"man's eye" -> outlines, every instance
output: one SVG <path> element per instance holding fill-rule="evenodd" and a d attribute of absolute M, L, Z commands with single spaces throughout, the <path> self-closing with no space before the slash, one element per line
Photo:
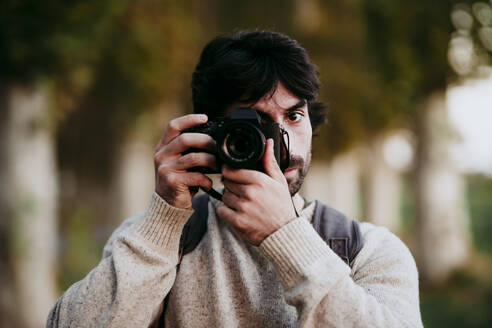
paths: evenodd
<path fill-rule="evenodd" d="M 289 121 L 294 122 L 296 122 L 302 119 L 303 115 L 301 113 L 297 112 L 291 112 L 293 113 L 289 113 L 288 116 Z"/>

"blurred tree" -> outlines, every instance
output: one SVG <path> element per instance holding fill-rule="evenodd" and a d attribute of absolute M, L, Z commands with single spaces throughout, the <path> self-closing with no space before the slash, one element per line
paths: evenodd
<path fill-rule="evenodd" d="M 363 207 L 354 204 L 364 212 L 357 214 L 377 224 L 382 224 L 393 230 L 397 229 L 398 219 L 397 203 L 392 203 L 389 199 L 398 199 L 399 184 L 396 174 L 384 161 L 382 149 L 384 138 L 378 135 L 390 128 L 398 125 L 397 121 L 398 117 L 394 112 L 395 104 L 383 96 L 387 87 L 368 62 L 368 51 L 365 38 L 365 18 L 360 1 L 328 2 L 312 0 L 307 2 L 297 1 L 298 14 L 296 24 L 299 28 L 299 38 L 308 48 L 314 60 L 320 67 L 322 84 L 321 97 L 329 105 L 328 122 L 319 132 L 320 137 L 314 140 L 314 150 L 318 159 L 321 157 L 327 159 L 334 165 L 339 161 L 338 157 L 349 158 L 358 162 L 351 165 L 339 166 L 341 170 L 347 169 L 343 175 L 351 174 L 350 180 L 362 185 L 354 190 L 362 190 Z M 369 151 L 357 152 L 359 156 L 345 156 L 345 152 L 356 145 Z M 358 166 L 357 172 L 348 168 Z M 349 198 L 361 197 L 357 195 Z"/>
<path fill-rule="evenodd" d="M 56 78 L 73 76 L 80 68 L 88 65 L 97 59 L 96 43 L 103 41 L 107 25 L 117 11 L 120 1 L 108 1 L 91 10 L 89 2 L 69 3 L 58 1 L 39 2 L 33 1 L 3 1 L 0 13 L 0 99 L 2 113 L 1 130 L 3 135 L 1 152 L 2 156 L 2 215 L 1 243 L 2 253 L 1 288 L 9 298 L 1 301 L 0 318 L 2 326 L 38 327 L 44 324 L 47 312 L 56 295 L 55 278 L 57 191 L 57 179 L 55 141 L 58 112 L 54 95 Z M 81 85 L 71 84 L 66 90 L 84 89 Z"/>
<path fill-rule="evenodd" d="M 298 38 L 309 50 L 315 62 L 319 65 L 324 86 L 321 96 L 333 109 L 329 113 L 327 126 L 320 131 L 320 137 L 315 142 L 315 151 L 326 157 L 332 157 L 358 143 L 367 144 L 374 158 L 370 163 L 364 202 L 369 215 L 383 203 L 388 203 L 388 196 L 369 194 L 371 190 L 394 190 L 394 183 L 381 187 L 383 181 L 396 181 L 382 164 L 381 147 L 378 143 L 385 131 L 396 128 L 409 128 L 417 135 L 415 175 L 418 216 L 417 232 L 419 249 L 417 255 L 423 277 L 430 283 L 440 281 L 465 260 L 468 246 L 467 216 L 464 209 L 464 183 L 450 160 L 447 147 L 453 133 L 447 121 L 444 98 L 446 86 L 455 77 L 447 61 L 449 57 L 455 69 L 460 68 L 464 74 L 475 74 L 486 63 L 490 63 L 489 55 L 492 43 L 491 28 L 492 16 L 489 3 L 469 1 L 473 5 L 457 4 L 452 11 L 454 1 L 417 1 L 357 0 L 333 3 L 311 0 L 306 3 L 299 1 Z M 453 31 L 451 20 L 455 26 L 448 54 L 448 42 Z M 386 178 L 374 179 L 374 171 Z"/>
<path fill-rule="evenodd" d="M 0 175 L 2 183 L 0 216 L 2 217 L 0 242 L 2 250 L 1 257 L 2 268 L 0 281 L 2 290 L 1 315 L 0 323 L 2 326 L 37 327 L 44 323 L 49 306 L 56 298 L 55 278 L 57 193 L 57 176 L 54 149 L 54 137 L 48 119 L 51 98 L 46 86 L 34 86 L 30 88 L 23 86 L 10 86 L 2 107 L 4 119 L 0 122 L 2 163 Z"/>
<path fill-rule="evenodd" d="M 94 204 L 98 216 L 119 220 L 123 219 L 119 206 L 123 204 L 133 204 L 139 197 L 133 197 L 136 186 L 130 186 L 122 181 L 128 177 L 123 172 L 133 158 L 128 152 L 136 149 L 127 145 L 136 143 L 145 148 L 144 153 L 153 153 L 153 146 L 169 119 L 182 113 L 189 94 L 187 88 L 191 76 L 190 70 L 200 38 L 199 26 L 194 20 L 190 1 L 129 1 L 113 25 L 108 39 L 99 54 L 100 59 L 94 67 L 91 75 L 92 82 L 82 97 L 74 103 L 71 114 L 60 128 L 58 148 L 61 170 L 77 184 L 78 196 L 64 199 L 64 204 Z M 132 170 L 133 180 L 148 181 L 148 171 Z M 107 231 L 110 227 L 105 226 L 107 222 L 99 220 L 93 223 L 100 229 Z M 116 199 L 109 198 L 115 191 L 120 194 Z M 152 166 L 152 156 L 146 159 Z"/>
<path fill-rule="evenodd" d="M 7 1 L 2 2 L 0 14 L 0 88 L 2 142 L 0 152 L 2 159 L 0 174 L 3 184 L 0 202 L 3 220 L 0 226 L 1 258 L 2 268 L 0 280 L 2 292 L 0 304 L 0 326 L 37 327 L 44 324 L 48 310 L 54 302 L 56 291 L 54 280 L 57 226 L 57 153 L 60 167 L 82 181 L 75 189 L 84 185 L 84 179 L 95 180 L 100 177 L 99 185 L 106 184 L 114 171 L 114 158 L 119 142 L 115 131 L 123 140 L 131 124 L 140 114 L 153 108 L 166 97 L 179 100 L 184 83 L 183 72 L 187 72 L 197 35 L 195 26 L 190 20 L 190 2 L 113 0 L 105 1 Z M 65 190 L 61 189 L 61 198 L 66 201 Z M 96 173 L 88 175 L 86 169 Z"/>
<path fill-rule="evenodd" d="M 397 1 L 375 0 L 373 1 L 362 1 L 367 23 L 367 43 L 370 55 L 369 62 L 389 92 L 385 92 L 382 96 L 398 106 L 392 106 L 393 115 L 404 119 L 405 124 L 415 131 L 418 139 L 416 155 L 415 178 L 416 186 L 418 253 L 417 258 L 424 281 L 428 283 L 437 283 L 445 279 L 454 268 L 463 264 L 467 256 L 468 244 L 468 226 L 467 217 L 464 207 L 464 183 L 449 157 L 448 144 L 453 133 L 448 122 L 445 100 L 445 87 L 454 76 L 447 61 L 448 44 L 452 29 L 449 17 L 452 11 L 452 1 Z"/>

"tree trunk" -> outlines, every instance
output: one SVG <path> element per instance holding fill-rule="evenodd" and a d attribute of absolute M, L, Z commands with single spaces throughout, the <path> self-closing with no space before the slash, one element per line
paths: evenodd
<path fill-rule="evenodd" d="M 426 285 L 435 285 L 443 282 L 451 274 L 453 270 L 463 265 L 467 258 L 469 249 L 469 221 L 465 205 L 465 184 L 464 180 L 451 160 L 449 152 L 449 146 L 453 133 L 447 115 L 446 103 L 444 93 L 436 93 L 429 98 L 421 114 L 417 119 L 417 126 L 419 141 L 417 146 L 416 169 L 417 243 L 417 260 L 423 281 Z"/>
<path fill-rule="evenodd" d="M 388 165 L 383 155 L 383 144 L 385 140 L 383 136 L 372 141 L 364 151 L 362 156 L 363 168 L 363 182 L 364 212 L 363 217 L 378 226 L 384 226 L 393 232 L 398 232 L 400 221 L 400 210 L 401 184 L 399 173 Z"/>
<path fill-rule="evenodd" d="M 114 218 L 120 222 L 126 218 L 144 210 L 150 201 L 154 187 L 155 181 L 153 161 L 155 145 L 153 145 L 150 131 L 143 129 L 138 130 L 123 138 L 122 144 L 118 146 L 118 150 L 114 156 L 117 156 L 114 181 L 113 185 L 115 189 L 113 195 L 116 197 Z M 148 125 L 146 129 L 151 129 Z"/>
<path fill-rule="evenodd" d="M 114 175 L 112 183 L 114 199 L 114 205 L 112 206 L 115 210 L 112 215 L 114 223 L 120 223 L 123 219 L 145 210 L 151 198 L 155 185 L 155 176 L 153 159 L 156 145 L 158 140 L 153 140 L 161 137 L 169 121 L 177 117 L 184 115 L 182 107 L 176 102 L 165 102 L 159 106 L 158 111 L 145 113 L 135 119 L 135 122 L 126 136 L 121 136 L 122 141 L 117 147 L 115 164 Z"/>
<path fill-rule="evenodd" d="M 1 240 L 2 244 L 2 275 L 1 283 L 2 295 L 0 325 L 22 327 L 43 327 L 49 310 L 56 300 L 55 264 L 57 233 L 57 177 L 54 136 L 53 121 L 49 116 L 51 109 L 49 86 L 28 87 L 16 86 L 2 90 L 2 116 L 1 124 L 2 142 L 1 149 L 2 163 L 0 175 L 2 179 L 1 210 L 3 231 Z"/>
<path fill-rule="evenodd" d="M 301 192 L 301 194 L 309 200 L 317 199 L 353 218 L 358 218 L 360 214 L 360 199 L 359 172 L 358 155 L 356 150 L 351 152 L 337 156 L 330 164 L 314 162 L 307 176 Z"/>

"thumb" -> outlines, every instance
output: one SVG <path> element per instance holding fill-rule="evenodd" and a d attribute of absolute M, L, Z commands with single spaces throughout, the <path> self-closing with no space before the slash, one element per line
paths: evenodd
<path fill-rule="evenodd" d="M 263 164 L 265 171 L 265 173 L 271 177 L 272 178 L 278 181 L 285 181 L 285 178 L 278 164 L 274 155 L 274 143 L 273 139 L 269 138 L 267 141 L 266 150 L 265 154 L 263 157 Z"/>

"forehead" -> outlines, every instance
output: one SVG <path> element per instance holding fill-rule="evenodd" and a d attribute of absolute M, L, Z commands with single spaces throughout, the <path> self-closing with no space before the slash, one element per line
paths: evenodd
<path fill-rule="evenodd" d="M 301 100 L 284 87 L 281 83 L 279 83 L 274 93 L 264 95 L 259 101 L 251 106 L 255 109 L 267 113 L 284 112 L 289 108 L 298 104 Z"/>
<path fill-rule="evenodd" d="M 261 97 L 256 103 L 241 103 L 239 102 L 234 104 L 227 109 L 226 114 L 229 115 L 232 110 L 237 107 L 240 106 L 244 107 L 245 106 L 251 107 L 258 111 L 268 114 L 272 115 L 276 113 L 284 113 L 288 109 L 297 104 L 302 100 L 293 94 L 287 89 L 283 85 L 282 83 L 278 83 L 277 87 L 273 93 L 270 92 Z"/>

